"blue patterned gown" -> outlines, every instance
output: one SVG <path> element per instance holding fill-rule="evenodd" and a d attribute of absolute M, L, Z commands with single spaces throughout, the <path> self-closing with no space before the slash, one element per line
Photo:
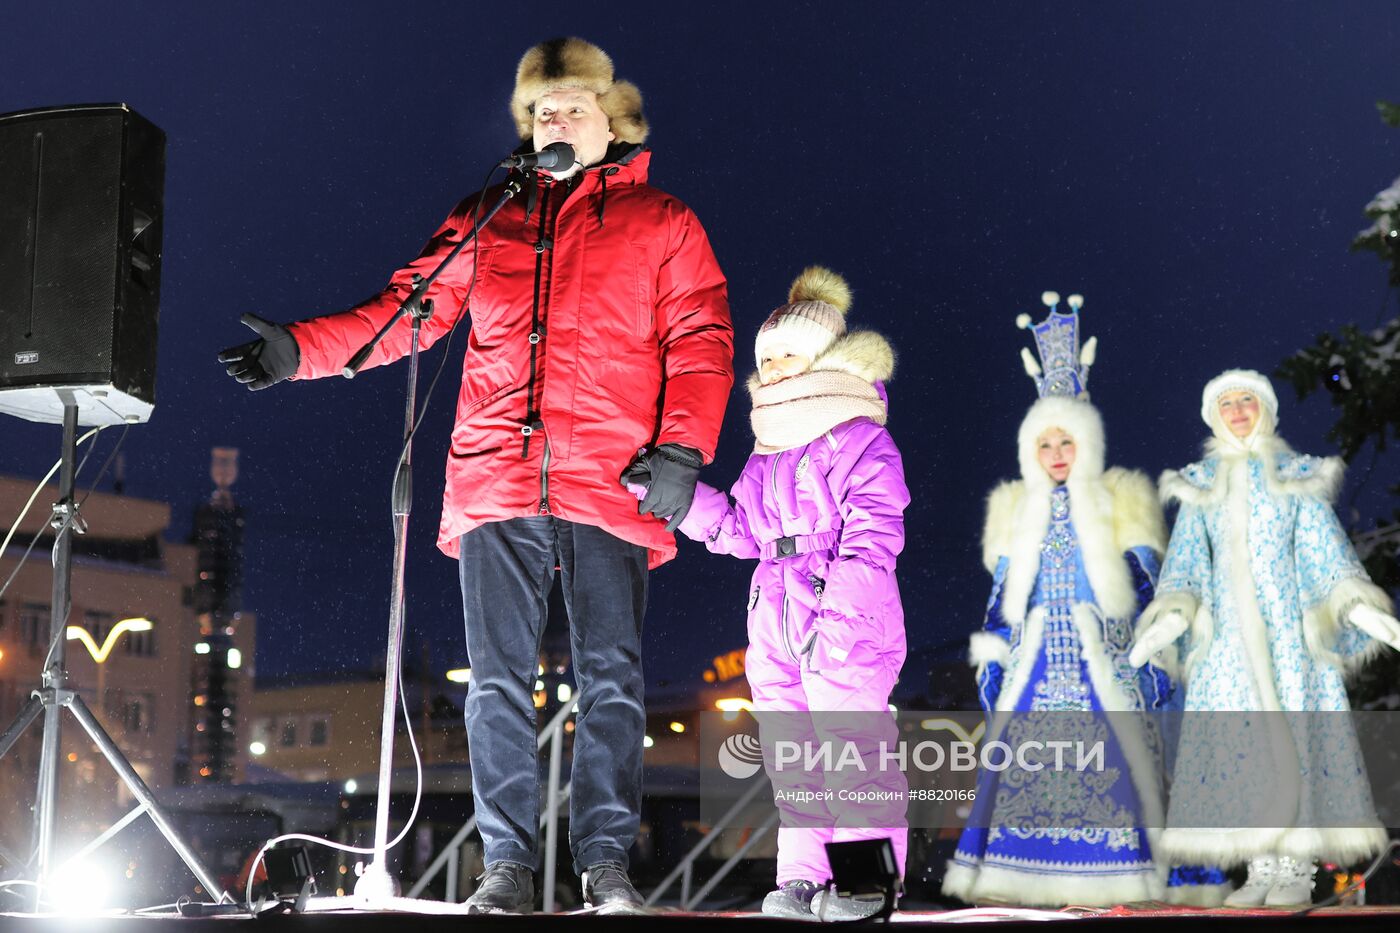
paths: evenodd
<path fill-rule="evenodd" d="M 968 902 L 999 901 L 1031 906 L 1104 905 L 1162 898 L 1166 873 L 1155 864 L 1151 832 L 1142 828 L 1149 813 L 1161 820 L 1160 739 L 1146 718 L 1120 712 L 1112 718 L 1062 715 L 1052 729 L 1069 720 L 1094 733 L 1088 740 L 1105 740 L 1105 769 L 1096 773 L 1010 770 L 980 773 L 974 810 L 946 874 L 943 892 Z M 1103 712 L 1107 709 L 1152 710 L 1164 706 L 1171 692 L 1167 677 L 1155 666 L 1136 670 L 1127 661 L 1135 619 L 1105 619 L 1099 610 L 1083 564 L 1066 486 L 1053 490 L 1050 525 L 1041 547 L 1040 566 L 1024 624 L 1011 627 L 1000 612 L 1009 559 L 999 558 L 987 611 L 985 630 L 1005 636 L 1012 649 L 1006 672 L 991 663 L 978 684 L 984 708 L 1020 714 L 994 718 L 987 732 L 1015 747 L 1017 740 L 1037 737 L 1036 714 Z M 1158 562 L 1157 554 L 1145 546 L 1124 553 L 1139 595 L 1138 611 L 1151 599 Z M 1092 620 L 1089 647 L 1080 627 Z M 1130 748 L 1141 766 L 1133 773 Z"/>
<path fill-rule="evenodd" d="M 1280 443 L 1263 457 L 1211 457 L 1164 478 L 1164 489 L 1182 501 L 1160 580 L 1159 595 L 1187 593 L 1203 610 L 1180 646 L 1188 665 L 1180 743 L 1177 753 L 1164 847 L 1174 858 L 1237 864 L 1257 855 L 1282 854 L 1352 863 L 1380 851 L 1388 835 L 1379 824 L 1349 710 L 1342 669 L 1376 648 L 1370 637 L 1335 619 L 1323 627 L 1322 616 L 1348 604 L 1340 597 L 1373 589 L 1326 497 L 1327 485 L 1313 479 L 1330 467 L 1326 461 L 1293 453 Z M 1314 712 L 1246 715 L 1277 710 Z"/>

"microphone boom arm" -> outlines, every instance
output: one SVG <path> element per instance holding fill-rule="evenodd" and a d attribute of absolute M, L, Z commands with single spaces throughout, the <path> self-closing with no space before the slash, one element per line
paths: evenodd
<path fill-rule="evenodd" d="M 401 303 L 395 313 L 380 329 L 342 368 L 342 375 L 348 379 L 353 379 L 364 365 L 371 354 L 395 325 L 407 315 L 420 321 L 428 319 L 432 313 L 432 301 L 425 301 L 426 294 L 437 279 L 505 204 L 522 190 L 524 185 L 524 175 L 508 179 L 501 195 L 485 214 L 475 221 L 461 241 L 449 252 L 432 272 L 425 278 L 415 276 L 415 288 Z"/>

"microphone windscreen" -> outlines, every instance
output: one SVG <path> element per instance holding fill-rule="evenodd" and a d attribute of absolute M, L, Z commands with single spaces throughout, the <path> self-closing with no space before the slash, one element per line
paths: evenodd
<path fill-rule="evenodd" d="M 560 141 L 549 144 L 541 153 L 553 153 L 553 161 L 540 159 L 540 166 L 546 168 L 570 168 L 575 162 L 575 152 L 572 146 L 567 142 Z"/>

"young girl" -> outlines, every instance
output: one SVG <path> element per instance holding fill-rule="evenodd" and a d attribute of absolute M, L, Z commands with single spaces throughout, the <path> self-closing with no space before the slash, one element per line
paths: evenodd
<path fill-rule="evenodd" d="M 886 428 L 887 402 L 882 383 L 892 375 L 893 354 L 886 339 L 872 332 L 846 332 L 844 317 L 852 296 L 844 280 L 828 270 L 812 266 L 794 281 L 788 303 L 774 310 L 758 332 L 755 347 L 758 371 L 749 381 L 755 449 L 729 496 L 701 482 L 679 530 L 715 552 L 758 560 L 748 599 L 747 675 L 774 789 L 834 792 L 829 811 L 814 818 L 812 805 L 786 810 L 778 832 L 777 889 L 764 898 L 764 914 L 846 920 L 875 913 L 880 902 L 832 896 L 820 887 L 831 877 L 824 843 L 885 837 L 891 840 L 902 878 L 908 837 L 902 775 L 892 768 L 815 774 L 774 771 L 774 736 L 790 739 L 805 728 L 809 740 L 870 748 L 882 740 L 896 746 L 899 737 L 886 703 L 907 653 L 902 608 L 895 578 L 895 563 L 904 543 L 903 512 L 909 501 L 900 454 Z M 843 809 L 839 790 L 897 790 L 898 803 Z M 871 716 L 763 716 L 763 712 L 871 712 Z"/>

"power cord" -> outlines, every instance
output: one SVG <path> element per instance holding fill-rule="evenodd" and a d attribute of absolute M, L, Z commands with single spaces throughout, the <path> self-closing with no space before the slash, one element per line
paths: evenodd
<path fill-rule="evenodd" d="M 1320 908 L 1338 905 L 1343 898 L 1362 888 L 1392 852 L 1400 848 L 1400 840 L 1391 839 L 1385 848 L 1379 853 L 1357 881 L 1353 882 L 1342 890 L 1331 895 L 1325 899 L 1293 913 L 1291 916 L 1305 916 Z"/>
<path fill-rule="evenodd" d="M 245 905 L 254 917 L 260 913 L 253 908 L 252 894 L 256 873 L 267 851 L 277 844 L 287 841 L 303 841 L 354 854 L 375 855 L 375 848 L 348 845 L 306 834 L 292 833 L 275 837 L 264 843 L 257 854 L 249 870 L 245 891 Z M 400 705 L 408 736 L 409 746 L 413 753 L 416 772 L 415 799 L 411 813 L 398 835 L 387 845 L 386 850 L 396 847 L 406 836 L 415 822 L 420 808 L 423 786 L 423 770 L 421 757 L 413 734 L 412 719 L 406 704 L 401 669 L 398 674 Z"/>

